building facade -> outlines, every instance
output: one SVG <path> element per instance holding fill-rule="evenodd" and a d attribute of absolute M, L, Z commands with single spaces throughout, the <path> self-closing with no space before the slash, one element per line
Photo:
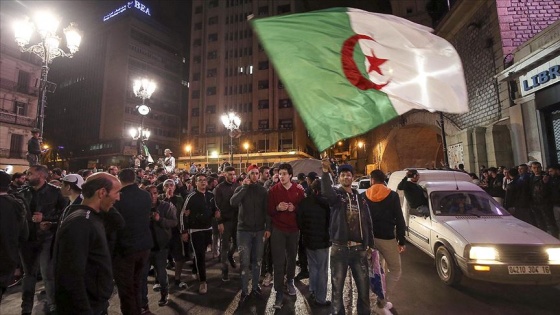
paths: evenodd
<path fill-rule="evenodd" d="M 29 53 L 21 53 L 15 41 L 13 30 L 7 18 L 3 18 L 1 22 L 0 53 L 0 169 L 6 170 L 10 173 L 24 171 L 29 166 L 26 159 L 27 147 L 27 142 L 31 136 L 31 130 L 37 126 L 37 112 L 39 97 L 39 82 L 41 74 L 41 59 Z"/>
<path fill-rule="evenodd" d="M 84 168 L 104 169 L 111 165 L 130 166 L 132 156 L 140 152 L 140 142 L 131 138 L 128 130 L 142 126 L 152 133 L 146 144 L 155 161 L 162 156 L 166 147 L 177 153 L 180 147 L 182 101 L 181 96 L 186 87 L 182 83 L 183 57 L 178 36 L 173 32 L 153 19 L 150 7 L 137 0 L 117 5 L 101 15 L 85 34 L 78 54 L 72 59 L 65 60 L 51 70 L 50 78 L 59 85 L 56 93 L 49 97 L 49 105 L 45 131 L 58 150 L 54 164 L 62 164 L 73 170 Z M 150 113 L 142 120 L 137 108 L 143 101 L 133 93 L 133 80 L 147 77 L 157 83 L 156 91 L 145 102 L 151 109 Z"/>
<path fill-rule="evenodd" d="M 247 162 L 248 157 L 252 163 L 266 164 L 301 157 L 319 156 L 309 137 L 302 122 L 294 108 L 292 102 L 250 27 L 248 19 L 273 15 L 294 13 L 302 9 L 297 6 L 300 1 L 288 0 L 258 1 L 215 1 L 193 1 L 191 33 L 189 91 L 189 110 L 184 117 L 187 121 L 187 135 L 186 140 L 192 151 L 181 160 L 204 164 L 208 156 L 217 155 L 220 162 L 224 158 L 229 159 L 230 141 L 233 141 L 234 165 Z M 234 112 L 241 118 L 240 133 L 235 132 L 230 135 L 220 119 L 222 114 Z"/>

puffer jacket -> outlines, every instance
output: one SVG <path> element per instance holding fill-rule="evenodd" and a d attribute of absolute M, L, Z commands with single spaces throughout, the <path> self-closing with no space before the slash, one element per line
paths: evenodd
<path fill-rule="evenodd" d="M 154 242 L 154 246 L 151 251 L 155 251 L 162 250 L 168 248 L 172 233 L 172 229 L 177 226 L 178 222 L 176 214 L 176 209 L 174 205 L 168 202 L 159 200 L 156 206 L 152 208 L 152 213 L 156 212 L 159 213 L 159 221 L 155 221 L 153 215 L 150 222 L 150 227 L 152 234 Z"/>

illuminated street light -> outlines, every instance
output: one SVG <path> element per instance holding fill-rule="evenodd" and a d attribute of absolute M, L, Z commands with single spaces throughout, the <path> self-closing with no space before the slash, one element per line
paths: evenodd
<path fill-rule="evenodd" d="M 249 164 L 249 143 L 247 142 L 245 142 L 244 145 L 243 145 L 247 153 L 247 158 L 246 161 L 248 166 Z"/>
<path fill-rule="evenodd" d="M 145 104 L 145 100 L 150 98 L 156 88 L 155 82 L 146 78 L 138 79 L 133 81 L 133 91 L 136 97 L 142 98 L 142 104 L 137 106 L 136 105 L 136 109 L 141 116 L 141 126 L 137 128 L 132 128 L 130 131 L 132 138 L 139 141 L 138 145 L 138 154 L 144 154 L 143 149 L 145 142 L 149 139 L 150 135 L 150 131 L 144 128 L 144 120 L 145 116 L 149 114 L 151 110 L 151 108 Z"/>
<path fill-rule="evenodd" d="M 43 137 L 45 111 L 46 105 L 46 94 L 49 86 L 57 86 L 47 80 L 49 68 L 48 66 L 56 57 L 66 57 L 71 58 L 79 49 L 82 37 L 82 35 L 74 23 L 70 23 L 63 31 L 66 41 L 66 45 L 70 53 L 68 53 L 59 48 L 61 38 L 56 34 L 60 23 L 58 19 L 49 12 L 38 12 L 34 18 L 34 22 L 31 22 L 27 17 L 23 20 L 14 23 L 14 28 L 15 40 L 21 51 L 32 53 L 40 57 L 42 61 L 40 87 L 41 95 L 40 106 L 38 106 L 37 121 L 37 127 L 40 131 L 40 133 Z M 40 42 L 34 45 L 28 46 L 29 42 L 34 30 L 40 35 Z M 49 91 L 53 92 L 52 87 Z"/>
<path fill-rule="evenodd" d="M 230 165 L 233 165 L 233 137 L 235 136 L 235 132 L 238 131 L 239 127 L 240 127 L 241 121 L 240 117 L 235 113 L 231 112 L 227 114 L 223 114 L 221 117 L 221 120 L 224 125 L 225 128 L 229 130 L 230 142 L 230 147 L 229 145 L 230 153 Z"/>
<path fill-rule="evenodd" d="M 189 143 L 187 146 L 186 144 L 185 150 L 189 155 L 189 164 L 191 163 L 192 155 L 192 147 Z"/>

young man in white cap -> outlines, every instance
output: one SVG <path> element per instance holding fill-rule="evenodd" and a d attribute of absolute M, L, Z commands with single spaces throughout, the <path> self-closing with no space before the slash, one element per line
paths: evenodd
<path fill-rule="evenodd" d="M 176 165 L 175 160 L 176 159 L 172 156 L 173 152 L 169 149 L 165 149 L 164 152 L 165 156 L 164 161 L 164 167 L 167 174 L 171 174 L 174 173 Z"/>
<path fill-rule="evenodd" d="M 70 200 L 70 204 L 81 204 L 83 197 L 81 196 L 82 186 L 84 182 L 83 178 L 77 174 L 69 174 L 61 179 L 62 186 L 61 184 L 61 194 L 66 197 Z"/>

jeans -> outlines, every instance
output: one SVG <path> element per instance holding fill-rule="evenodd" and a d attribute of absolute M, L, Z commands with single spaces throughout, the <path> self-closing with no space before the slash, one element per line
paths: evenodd
<path fill-rule="evenodd" d="M 128 255 L 122 256 L 117 254 L 113 260 L 113 274 L 116 285 L 118 289 L 118 293 L 120 301 L 120 307 L 123 315 L 135 315 L 140 314 L 140 308 L 143 307 L 141 299 L 141 288 L 145 265 L 147 265 L 150 252 L 150 250 L 144 250 L 142 251 L 138 251 Z"/>
<path fill-rule="evenodd" d="M 241 277 L 242 293 L 248 294 L 249 272 L 251 268 L 252 282 L 252 289 L 254 290 L 258 288 L 264 245 L 263 239 L 264 237 L 264 230 L 256 232 L 242 231 L 237 231 L 238 250 L 241 262 Z"/>
<path fill-rule="evenodd" d="M 224 228 L 223 232 L 221 236 L 220 247 L 220 261 L 222 264 L 222 270 L 228 271 L 228 256 L 234 254 L 236 244 L 236 240 L 237 220 L 233 220 L 231 221 L 223 222 Z"/>
<path fill-rule="evenodd" d="M 143 273 L 142 280 L 141 295 L 142 305 L 148 305 L 148 290 L 147 279 L 150 267 L 153 263 L 156 273 L 156 279 L 161 286 L 162 291 L 168 291 L 168 277 L 166 269 L 168 252 L 168 249 L 164 249 L 157 251 L 151 251 L 149 258 L 148 263 L 146 263 Z"/>
<path fill-rule="evenodd" d="M 320 249 L 312 250 L 307 247 L 307 257 L 309 272 L 309 291 L 314 293 L 315 297 L 318 302 L 323 303 L 326 301 L 328 274 L 329 248 Z"/>
<path fill-rule="evenodd" d="M 330 258 L 331 270 L 332 296 L 332 314 L 341 315 L 345 315 L 345 310 L 343 300 L 343 292 L 344 284 L 347 274 L 348 267 L 350 267 L 355 284 L 357 289 L 358 295 L 357 307 L 358 315 L 370 315 L 369 284 L 369 272 L 367 252 L 362 246 L 352 246 L 354 247 L 341 246 L 333 244 L 331 248 Z"/>
<path fill-rule="evenodd" d="M 33 308 L 37 278 L 37 270 L 40 269 L 45 286 L 47 301 L 47 306 L 54 306 L 54 278 L 51 254 L 52 235 L 37 241 L 27 241 L 22 244 L 20 251 L 21 258 L 24 274 L 22 282 L 22 312 L 31 312 Z"/>
<path fill-rule="evenodd" d="M 281 298 L 282 296 L 284 279 L 284 273 L 285 271 L 288 283 L 294 279 L 295 273 L 295 266 L 297 250 L 299 235 L 299 231 L 295 232 L 284 232 L 278 229 L 273 229 L 271 236 L 271 244 L 273 263 L 275 272 L 274 273 L 274 288 L 277 293 L 277 299 L 279 294 Z"/>
<path fill-rule="evenodd" d="M 386 240 L 382 239 L 374 238 L 374 242 L 375 246 L 381 255 L 380 263 L 385 271 L 386 279 L 386 288 L 385 299 L 390 296 L 394 289 L 402 274 L 401 263 L 401 259 L 400 255 L 398 251 L 398 244 L 396 239 Z M 384 264 L 386 264 L 386 269 L 384 265 Z"/>

